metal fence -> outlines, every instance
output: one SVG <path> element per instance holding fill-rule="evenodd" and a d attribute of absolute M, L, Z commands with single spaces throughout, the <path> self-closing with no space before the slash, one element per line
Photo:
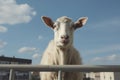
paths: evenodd
<path fill-rule="evenodd" d="M 62 72 L 120 72 L 120 65 L 19 65 L 13 64 L 15 65 L 11 64 L 13 65 L 9 64 L 11 65 L 2 65 L 4 64 L 0 65 L 0 70 L 10 70 L 9 80 L 14 80 L 14 71 L 18 71 L 16 70 L 23 71 L 38 71 L 36 72 L 40 71 L 38 72 L 45 71 L 58 71 L 58 80 L 62 80 L 62 75 L 61 77 Z"/>

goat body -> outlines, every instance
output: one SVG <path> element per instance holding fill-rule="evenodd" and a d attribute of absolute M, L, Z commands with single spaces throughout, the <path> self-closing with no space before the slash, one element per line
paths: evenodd
<path fill-rule="evenodd" d="M 43 16 L 45 17 L 42 17 L 43 21 L 47 24 L 46 25 L 53 29 L 54 33 L 54 39 L 51 41 L 50 42 L 42 57 L 41 61 L 41 65 L 80 65 L 82 64 L 82 60 L 81 60 L 79 52 L 73 47 L 73 34 L 76 29 L 81 27 L 86 23 L 87 19 L 87 17 L 80 18 L 77 22 L 73 23 L 71 19 L 65 16 L 62 17 L 57 19 L 57 21 L 55 22 L 52 21 L 51 18 L 47 17 Z M 82 74 L 79 72 L 63 72 L 62 75 L 62 80 L 82 80 Z M 56 72 L 40 72 L 40 74 L 41 80 L 57 80 L 58 76 L 58 73 Z"/>
<path fill-rule="evenodd" d="M 61 49 L 56 47 L 53 39 L 49 44 L 43 55 L 41 62 L 41 65 L 78 65 L 82 64 L 82 62 L 78 51 L 72 46 L 71 46 L 65 50 L 61 50 Z M 67 72 L 63 73 L 63 79 L 61 80 L 80 80 L 82 77 L 81 73 L 77 72 Z M 41 72 L 41 80 L 57 80 L 57 72 Z"/>

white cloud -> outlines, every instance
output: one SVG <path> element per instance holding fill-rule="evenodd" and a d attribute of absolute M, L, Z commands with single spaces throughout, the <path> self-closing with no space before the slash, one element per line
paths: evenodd
<path fill-rule="evenodd" d="M 37 50 L 37 48 L 33 47 L 23 47 L 19 49 L 18 52 L 21 53 L 27 53 L 36 52 Z"/>
<path fill-rule="evenodd" d="M 2 49 L 1 48 L 0 53 L 3 53 L 5 51 Z"/>
<path fill-rule="evenodd" d="M 0 40 L 0 48 L 4 48 L 7 44 L 7 42 Z"/>
<path fill-rule="evenodd" d="M 116 51 L 120 51 L 120 44 L 112 44 L 114 45 L 110 45 L 104 46 L 102 47 L 97 49 L 89 50 L 84 51 L 85 54 L 94 54 L 103 53 Z"/>
<path fill-rule="evenodd" d="M 8 31 L 8 29 L 6 27 L 2 26 L 0 26 L 0 33 L 4 33 Z"/>
<path fill-rule="evenodd" d="M 92 61 L 98 61 L 102 59 L 99 57 L 94 57 L 96 58 L 92 59 Z"/>
<path fill-rule="evenodd" d="M 36 54 L 32 54 L 34 55 L 32 56 L 34 59 L 39 58 L 42 56 L 38 53 L 34 53 Z"/>
<path fill-rule="evenodd" d="M 36 15 L 36 13 L 33 9 L 32 7 L 31 7 L 27 4 L 18 4 L 17 5 L 16 0 L 0 0 L 0 24 L 11 24 L 26 23 L 28 22 L 33 18 L 31 17 Z"/>
<path fill-rule="evenodd" d="M 43 36 L 39 35 L 38 38 L 39 40 L 43 39 Z"/>
<path fill-rule="evenodd" d="M 101 20 L 103 21 L 93 23 L 89 26 L 92 26 L 89 28 L 97 28 L 98 29 L 99 28 L 104 29 L 102 28 L 106 29 L 105 28 L 108 30 L 111 26 L 112 28 L 119 27 L 120 25 L 120 17 L 118 16 L 119 17 L 114 17 L 109 19 Z"/>
<path fill-rule="evenodd" d="M 113 64 L 120 63 L 119 61 L 120 59 L 120 55 L 114 54 L 112 54 L 107 56 L 101 57 L 96 57 L 91 60 L 89 60 L 90 62 L 88 63 L 92 63 L 103 64 Z"/>
<path fill-rule="evenodd" d="M 120 55 L 116 54 L 107 55 L 107 54 L 112 53 L 116 53 L 120 52 L 120 44 L 112 44 L 114 45 L 109 45 L 101 47 L 96 49 L 96 48 L 92 50 L 87 50 L 82 53 L 86 54 L 86 56 L 94 56 L 100 54 L 98 55 L 102 55 L 102 58 L 101 56 L 97 56 L 90 59 L 87 59 L 85 62 L 85 63 L 90 64 L 111 64 L 109 65 L 117 64 L 115 65 L 120 64 L 119 60 L 120 62 Z M 103 56 L 106 55 L 108 56 Z"/>
<path fill-rule="evenodd" d="M 106 57 L 107 60 L 114 60 L 118 59 L 119 56 L 115 55 L 117 54 L 113 54 L 111 55 Z"/>

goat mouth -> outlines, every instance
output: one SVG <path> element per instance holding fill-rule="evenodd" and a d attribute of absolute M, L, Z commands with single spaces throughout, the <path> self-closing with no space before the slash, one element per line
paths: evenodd
<path fill-rule="evenodd" d="M 65 45 L 69 43 L 69 40 L 61 40 L 60 42 Z"/>

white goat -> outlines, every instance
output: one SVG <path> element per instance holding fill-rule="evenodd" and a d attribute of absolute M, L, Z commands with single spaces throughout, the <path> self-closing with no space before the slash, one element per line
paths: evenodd
<path fill-rule="evenodd" d="M 86 22 L 88 18 L 87 17 L 83 17 L 77 20 L 78 21 L 74 23 L 71 19 L 65 16 L 61 17 L 56 20 L 56 22 L 53 22 L 51 18 L 43 16 L 42 18 L 46 25 L 53 29 L 54 33 L 54 38 L 49 44 L 42 57 L 41 61 L 41 65 L 78 65 L 82 64 L 82 63 L 79 53 L 73 46 L 73 35 L 74 31 L 78 28 L 81 28 Z M 62 80 L 82 80 L 82 74 L 78 72 L 64 72 L 64 74 L 62 76 Z M 41 80 L 57 80 L 57 73 L 55 72 L 40 72 L 40 74 Z"/>

